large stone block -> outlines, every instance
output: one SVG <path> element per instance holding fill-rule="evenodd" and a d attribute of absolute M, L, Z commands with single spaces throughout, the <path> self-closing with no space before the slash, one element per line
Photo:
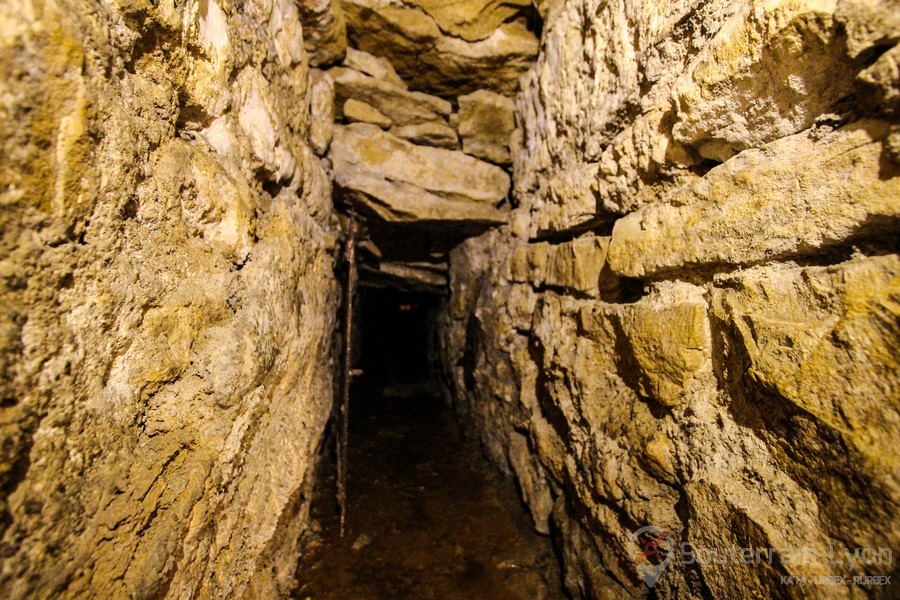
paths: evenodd
<path fill-rule="evenodd" d="M 372 125 L 355 124 L 337 128 L 329 156 L 333 162 L 336 183 L 351 200 L 386 220 L 401 221 L 470 221 L 474 223 L 498 223 L 505 220 L 505 212 L 494 208 L 508 193 L 509 178 L 501 168 L 475 159 L 461 152 L 411 144 Z"/>
<path fill-rule="evenodd" d="M 336 67 L 328 70 L 335 82 L 336 106 L 342 106 L 347 99 L 353 99 L 368 104 L 391 119 L 393 123 L 401 126 L 429 122 L 445 122 L 452 110 L 450 103 L 442 99 L 419 92 L 412 92 L 391 81 L 370 76 L 358 71 L 344 67 Z"/>
<path fill-rule="evenodd" d="M 574 293 L 597 297 L 603 292 L 610 292 L 616 289 L 618 285 L 617 277 L 608 269 L 606 262 L 609 237 L 584 236 L 574 240 L 557 244 L 553 244 L 546 242 L 517 246 L 511 265 L 511 276 L 514 281 L 527 282 L 538 288 L 554 288 Z"/>
<path fill-rule="evenodd" d="M 593 0 L 585 3 L 563 2 L 548 12 L 542 35 L 543 50 L 533 69 L 523 79 L 523 91 L 516 101 L 520 140 L 513 152 L 516 175 L 516 197 L 532 214 L 529 235 L 577 228 L 632 209 L 637 202 L 634 194 L 651 182 L 665 185 L 675 169 L 666 164 L 670 145 L 672 85 L 693 55 L 706 44 L 723 19 L 740 7 L 740 3 L 715 2 L 701 7 L 697 2 L 679 3 L 626 1 L 609 3 Z"/>
<path fill-rule="evenodd" d="M 413 88 L 448 98 L 480 89 L 511 95 L 517 90 L 519 77 L 526 72 L 538 51 L 538 40 L 521 19 L 509 21 L 479 18 L 465 23 L 460 22 L 448 29 L 478 33 L 471 41 L 442 30 L 440 24 L 452 22 L 460 9 L 480 8 L 480 2 L 454 3 L 438 3 L 424 0 L 425 9 L 406 5 L 385 5 L 369 0 L 353 0 L 344 3 L 350 39 L 355 47 L 389 59 L 404 80 Z M 483 6 L 494 14 L 502 14 L 511 5 L 489 3 Z"/>
<path fill-rule="evenodd" d="M 626 378 L 636 380 L 639 393 L 646 397 L 652 398 L 669 407 L 687 404 L 692 395 L 714 388 L 711 337 L 706 302 L 702 288 L 683 283 L 667 284 L 658 287 L 646 298 L 621 310 L 618 320 L 626 342 L 620 349 L 628 357 L 625 368 L 634 367 L 638 372 L 622 374 Z"/>
<path fill-rule="evenodd" d="M 728 20 L 675 85 L 676 118 L 672 135 L 677 142 L 696 148 L 700 156 L 722 162 L 744 149 L 760 146 L 810 127 L 820 115 L 830 112 L 837 103 L 854 91 L 854 77 L 863 63 L 848 56 L 844 25 L 833 17 L 837 2 L 809 0 L 800 2 L 750 2 Z"/>
<path fill-rule="evenodd" d="M 822 123 L 845 122 L 862 114 L 883 118 L 893 110 L 891 49 L 896 43 L 896 11 L 891 2 L 848 1 L 668 3 L 627 1 L 607 3 L 598 0 L 585 3 L 563 2 L 547 13 L 542 39 L 543 49 L 532 71 L 523 77 L 523 93 L 516 99 L 519 127 L 514 153 L 516 198 L 532 214 L 527 233 L 532 236 L 605 224 L 644 205 L 667 201 L 671 191 L 696 179 L 715 162 L 725 161 L 744 149 L 760 147 Z"/>
<path fill-rule="evenodd" d="M 713 292 L 713 312 L 721 325 L 727 352 L 725 368 L 736 402 L 731 409 L 773 447 L 780 466 L 817 495 L 823 528 L 828 534 L 864 546 L 898 545 L 900 533 L 882 528 L 879 523 L 892 518 L 900 504 L 900 453 L 892 443 L 900 434 L 900 380 L 897 349 L 900 338 L 900 310 L 896 304 L 900 287 L 900 261 L 895 254 L 883 257 L 859 258 L 830 267 L 789 267 L 752 269 L 720 278 Z"/>
<path fill-rule="evenodd" d="M 463 145 L 464 152 L 498 164 L 509 164 L 511 160 L 509 148 L 510 138 L 515 128 L 514 112 L 515 108 L 513 101 L 505 96 L 483 90 L 479 90 L 470 94 L 459 97 L 458 129 Z"/>
<path fill-rule="evenodd" d="M 408 5 L 419 7 L 433 19 L 442 32 L 469 42 L 479 41 L 488 37 L 501 25 L 530 7 L 529 0 L 466 0 L 450 3 L 440 0 L 409 0 Z"/>
<path fill-rule="evenodd" d="M 682 269 L 720 267 L 724 265 L 744 265 L 813 253 L 866 236 L 891 232 L 900 213 L 900 165 L 885 159 L 884 142 L 890 131 L 888 124 L 878 121 L 861 121 L 832 132 L 810 131 L 785 138 L 760 149 L 749 150 L 709 172 L 705 177 L 675 191 L 666 204 L 655 204 L 641 209 L 616 222 L 609 251 L 610 267 L 619 274 L 635 277 L 656 277 Z"/>

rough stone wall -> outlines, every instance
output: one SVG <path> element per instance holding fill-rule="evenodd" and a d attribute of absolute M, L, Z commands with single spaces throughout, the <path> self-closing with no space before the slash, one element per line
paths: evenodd
<path fill-rule="evenodd" d="M 328 177 L 308 147 L 307 68 L 297 7 L 288 0 L 112 0 L 6 0 L 0 4 L 0 308 L 0 594 L 5 598 L 202 598 L 273 597 L 292 582 L 295 539 L 304 519 L 311 465 L 331 404 L 331 339 L 337 295 L 332 273 L 335 238 Z"/>
<path fill-rule="evenodd" d="M 900 433 L 900 264 L 896 244 L 900 203 L 898 102 L 900 14 L 894 1 L 759 1 L 667 2 L 563 0 L 539 5 L 546 20 L 540 54 L 519 95 L 513 148 L 515 208 L 507 226 L 462 243 L 450 256 L 451 297 L 441 323 L 444 370 L 462 417 L 474 423 L 490 455 L 517 478 L 538 530 L 554 534 L 565 558 L 566 585 L 575 596 L 610 598 L 648 593 L 634 569 L 633 531 L 650 524 L 697 548 L 811 548 L 827 557 L 830 548 L 900 548 L 900 458 L 895 441 Z M 863 588 L 784 586 L 779 576 L 890 575 L 897 565 L 778 559 L 771 564 L 681 564 L 679 554 L 654 586 L 659 597 L 858 597 Z"/>
<path fill-rule="evenodd" d="M 346 16 L 348 39 L 354 47 L 389 60 L 411 88 L 450 99 L 482 89 L 506 95 L 519 89 L 518 78 L 533 63 L 538 47 L 538 39 L 528 21 L 533 11 L 528 0 L 455 0 L 451 2 L 440 0 L 343 0 L 343 9 Z"/>

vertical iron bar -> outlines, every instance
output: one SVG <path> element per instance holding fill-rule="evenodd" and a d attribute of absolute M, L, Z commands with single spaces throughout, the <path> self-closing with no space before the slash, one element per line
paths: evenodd
<path fill-rule="evenodd" d="M 347 472 L 348 468 L 347 457 L 349 434 L 349 404 L 350 386 L 352 378 L 352 347 L 353 301 L 355 293 L 357 275 L 355 254 L 356 222 L 351 217 L 344 252 L 344 259 L 347 270 L 344 294 L 343 337 L 343 352 L 342 385 L 338 421 L 337 452 L 337 491 L 339 510 L 340 536 L 343 537 L 345 532 Z"/>

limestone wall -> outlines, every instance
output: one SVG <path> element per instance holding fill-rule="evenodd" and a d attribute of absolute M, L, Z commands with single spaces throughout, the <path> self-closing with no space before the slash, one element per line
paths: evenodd
<path fill-rule="evenodd" d="M 653 587 L 660 597 L 847 597 L 867 592 L 851 586 L 782 586 L 780 576 L 890 575 L 894 565 L 828 562 L 830 548 L 900 548 L 900 370 L 900 263 L 896 244 L 900 206 L 900 130 L 898 118 L 900 12 L 894 2 L 853 0 L 666 2 L 560 0 L 539 5 L 545 20 L 540 54 L 519 96 L 513 150 L 515 207 L 507 226 L 463 243 L 450 256 L 451 297 L 440 330 L 445 374 L 463 418 L 472 420 L 492 458 L 517 478 L 538 530 L 553 533 L 564 552 L 567 586 L 575 596 L 614 598 L 648 592 L 632 565 L 638 556 L 631 533 L 649 524 L 696 548 L 812 548 L 813 560 L 786 560 L 783 553 L 770 564 L 684 564 L 677 553 Z"/>
<path fill-rule="evenodd" d="M 287 0 L 111 0 L 4 0 L 0 5 L 0 319 L 0 596 L 7 598 L 272 598 L 292 580 L 296 534 L 304 519 L 312 460 L 331 405 L 331 333 L 337 296 L 332 274 L 336 234 L 327 175 L 307 145 L 307 69 L 297 5 Z"/>

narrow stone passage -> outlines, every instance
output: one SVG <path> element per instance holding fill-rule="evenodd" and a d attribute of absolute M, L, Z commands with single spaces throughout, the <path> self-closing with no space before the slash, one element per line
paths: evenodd
<path fill-rule="evenodd" d="M 541 599 L 565 594 L 573 600 L 900 599 L 900 19 L 899 0 L 0 0 L 0 600 Z"/>
<path fill-rule="evenodd" d="M 308 599 L 462 599 L 481 598 L 523 600 L 562 598 L 559 568 L 548 538 L 537 535 L 512 481 L 489 464 L 473 441 L 463 436 L 455 419 L 440 397 L 436 383 L 428 378 L 425 357 L 427 296 L 411 296 L 413 302 L 402 302 L 404 295 L 388 291 L 369 291 L 369 301 L 364 308 L 362 361 L 368 373 L 354 386 L 351 402 L 347 535 L 340 539 L 334 490 L 334 461 L 330 454 L 322 463 L 312 510 L 314 527 L 304 536 L 295 598 Z M 376 314 L 393 308 L 393 314 Z"/>

